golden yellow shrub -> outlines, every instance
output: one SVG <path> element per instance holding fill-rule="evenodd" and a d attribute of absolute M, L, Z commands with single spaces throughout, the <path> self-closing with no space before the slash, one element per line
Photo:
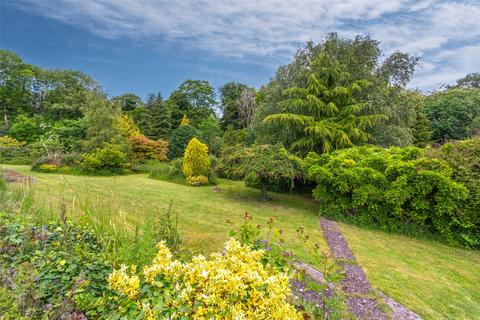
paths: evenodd
<path fill-rule="evenodd" d="M 14 138 L 9 136 L 0 136 L 0 147 L 19 147 L 25 144 L 24 142 L 20 142 Z"/>
<path fill-rule="evenodd" d="M 109 286 L 135 303 L 138 309 L 138 313 L 143 312 L 144 319 L 163 319 L 168 315 L 169 319 L 253 319 L 257 320 L 268 319 L 302 319 L 302 317 L 288 301 L 291 294 L 289 284 L 289 276 L 285 273 L 278 272 L 268 266 L 264 266 L 261 262 L 264 250 L 252 250 L 249 246 L 241 244 L 232 238 L 226 244 L 224 253 L 212 253 L 208 259 L 201 255 L 194 257 L 188 264 L 173 259 L 170 251 L 162 241 L 157 246 L 158 251 L 151 264 L 143 268 L 143 276 L 142 293 L 138 291 L 139 285 L 138 277 L 132 273 L 128 276 L 126 267 L 113 271 L 109 278 Z"/>
<path fill-rule="evenodd" d="M 182 171 L 187 179 L 187 182 L 192 181 L 202 181 L 203 178 L 194 178 L 192 177 L 209 177 L 208 176 L 210 169 L 210 160 L 208 156 L 208 145 L 201 143 L 197 138 L 192 138 L 186 148 L 183 160 L 182 167 Z M 207 182 L 202 184 L 208 184 L 208 178 L 207 178 Z"/>

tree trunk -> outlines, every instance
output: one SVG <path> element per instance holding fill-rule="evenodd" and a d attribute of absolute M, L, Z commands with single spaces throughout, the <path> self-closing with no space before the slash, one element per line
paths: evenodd
<path fill-rule="evenodd" d="M 263 202 L 268 200 L 267 189 L 267 181 L 263 178 L 262 177 L 260 182 L 261 186 L 261 194 Z"/>

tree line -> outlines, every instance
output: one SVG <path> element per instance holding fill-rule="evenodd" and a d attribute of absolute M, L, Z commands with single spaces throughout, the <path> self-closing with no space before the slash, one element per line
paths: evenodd
<path fill-rule="evenodd" d="M 160 93 L 150 94 L 144 100 L 131 92 L 108 98 L 97 81 L 79 71 L 52 69 L 48 70 L 26 63 L 15 53 L 4 50 L 0 52 L 0 105 L 2 114 L 1 133 L 30 144 L 46 136 L 57 135 L 64 150 L 89 150 L 115 138 L 114 119 L 123 114 L 129 115 L 146 137 L 156 140 L 161 139 L 169 140 L 173 150 L 169 157 L 180 157 L 190 137 L 196 136 L 208 145 L 211 152 L 218 155 L 224 142 L 250 144 L 282 144 L 292 151 L 304 154 L 310 151 L 324 152 L 364 143 L 370 143 L 384 147 L 391 146 L 425 145 L 450 139 L 461 139 L 476 134 L 480 124 L 479 74 L 473 73 L 458 81 L 456 85 L 448 86 L 429 94 L 406 88 L 420 62 L 418 57 L 400 52 L 396 52 L 384 58 L 378 42 L 367 36 L 358 36 L 353 39 L 342 38 L 335 34 L 331 34 L 319 43 L 309 42 L 299 49 L 290 63 L 279 67 L 270 81 L 257 90 L 239 82 L 229 82 L 219 88 L 218 92 L 205 80 L 186 80 L 165 100 Z M 189 126 L 179 126 L 183 116 L 189 119 Z"/>

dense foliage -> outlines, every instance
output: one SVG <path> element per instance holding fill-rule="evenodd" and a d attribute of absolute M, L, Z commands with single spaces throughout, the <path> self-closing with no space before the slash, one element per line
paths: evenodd
<path fill-rule="evenodd" d="M 478 219 L 477 213 L 465 211 L 465 201 L 469 196 L 469 191 L 463 184 L 454 180 L 453 170 L 446 161 L 425 157 L 421 149 L 411 147 L 403 149 L 396 148 L 384 149 L 376 147 L 358 147 L 323 155 L 310 153 L 305 160 L 308 175 L 315 179 L 317 186 L 312 193 L 320 201 L 322 214 L 367 224 L 374 224 L 391 231 L 405 231 L 405 226 L 419 226 L 438 234 L 449 241 L 471 245 L 477 245 L 479 240 L 474 238 L 474 233 L 477 229 Z"/>
<path fill-rule="evenodd" d="M 208 259 L 203 256 L 196 256 L 188 264 L 172 259 L 172 254 L 162 241 L 157 246 L 158 252 L 150 265 L 143 267 L 142 279 L 137 275 L 135 266 L 129 273 L 126 266 L 112 272 L 108 280 L 110 288 L 117 291 L 123 300 L 121 309 L 128 318 L 136 318 L 142 314 L 147 319 L 167 318 L 178 319 L 197 319 L 221 316 L 226 319 L 302 319 L 301 315 L 287 301 L 290 294 L 289 276 L 262 264 L 263 251 L 256 251 L 247 246 L 242 245 L 232 238 L 226 244 L 224 253 L 212 253 Z"/>
<path fill-rule="evenodd" d="M 355 98 L 356 94 L 361 92 L 370 82 L 354 79 L 337 60 L 329 56 L 321 55 L 313 61 L 312 68 L 319 71 L 309 74 L 306 87 L 295 87 L 287 89 L 284 93 L 290 98 L 280 103 L 285 106 L 285 113 L 274 114 L 266 117 L 264 122 L 280 125 L 288 133 L 291 140 L 290 146 L 304 154 L 310 151 L 324 152 L 352 146 L 356 143 L 368 141 L 369 136 L 366 130 L 385 116 L 379 115 L 360 115 L 366 104 L 359 101 Z"/>
<path fill-rule="evenodd" d="M 188 124 L 186 125 L 180 125 L 179 127 L 172 131 L 169 141 L 168 159 L 172 159 L 184 156 L 185 149 L 190 140 L 196 136 L 196 132 L 194 127 Z"/>
<path fill-rule="evenodd" d="M 193 138 L 189 143 L 185 151 L 183 159 L 182 167 L 182 171 L 186 178 L 188 183 L 192 185 L 203 185 L 208 184 L 208 177 L 210 170 L 210 160 L 208 156 L 208 147 L 197 139 Z"/>
<path fill-rule="evenodd" d="M 448 143 L 440 147 L 434 148 L 427 148 L 426 155 L 431 158 L 440 159 L 448 163 L 453 170 L 453 179 L 462 184 L 469 190 L 469 197 L 461 203 L 461 208 L 462 220 L 469 224 L 469 228 L 470 232 L 463 233 L 462 236 L 466 242 L 472 245 L 480 246 L 480 136 L 475 137 L 467 140 Z"/>
<path fill-rule="evenodd" d="M 81 159 L 79 165 L 84 171 L 89 172 L 97 173 L 108 172 L 121 173 L 125 168 L 128 160 L 126 154 L 122 148 L 118 145 L 109 143 L 105 143 L 104 147 L 95 149 L 88 153 L 83 154 Z"/>
<path fill-rule="evenodd" d="M 0 314 L 5 319 L 68 319 L 97 318 L 104 318 L 110 313 L 108 304 L 98 304 L 98 300 L 107 292 L 107 277 L 112 265 L 98 254 L 103 250 L 96 237 L 89 228 L 67 224 L 55 224 L 37 225 L 28 221 L 28 217 L 21 214 L 11 215 L 0 212 L 0 282 Z"/>
<path fill-rule="evenodd" d="M 367 130 L 373 143 L 384 146 L 396 145 L 405 146 L 413 143 L 412 131 L 415 127 L 415 112 L 420 108 L 411 108 L 418 102 L 406 103 L 403 96 L 409 92 L 405 87 L 412 77 L 419 58 L 399 52 L 395 52 L 383 59 L 384 55 L 380 49 L 379 42 L 367 36 L 358 36 L 352 39 L 341 38 L 334 33 L 329 35 L 322 41 L 318 43 L 309 42 L 303 47 L 299 49 L 291 62 L 278 68 L 272 80 L 260 89 L 257 95 L 257 108 L 253 119 L 251 133 L 260 143 L 276 143 L 280 142 L 288 146 L 291 140 L 288 132 L 280 132 L 269 124 L 262 122 L 264 118 L 272 114 L 283 113 L 281 102 L 289 98 L 286 90 L 293 87 L 306 88 L 310 73 L 320 71 L 313 68 L 312 63 L 319 56 L 326 55 L 344 65 L 347 72 L 351 75 L 353 80 L 363 79 L 373 84 L 354 97 L 367 104 L 362 114 L 382 114 L 387 116 L 388 120 L 379 122 Z"/>
<path fill-rule="evenodd" d="M 253 145 L 249 147 L 232 147 L 226 150 L 226 154 L 222 156 L 215 169 L 219 176 L 235 180 L 244 179 L 248 186 L 256 187 L 261 189 L 262 199 L 267 200 L 267 190 L 282 191 L 292 191 L 296 184 L 301 184 L 303 181 L 303 175 L 301 167 L 302 159 L 288 153 L 288 151 L 280 145 Z"/>
<path fill-rule="evenodd" d="M 168 107 L 170 111 L 172 123 L 179 124 L 185 114 L 191 121 L 192 125 L 197 125 L 210 116 L 214 114 L 215 96 L 215 92 L 208 82 L 203 80 L 191 80 L 189 79 L 184 82 L 172 93 L 167 101 Z"/>
<path fill-rule="evenodd" d="M 472 89 L 458 89 L 454 88 L 443 92 L 437 93 L 427 98 L 424 107 L 426 113 L 430 121 L 433 130 L 432 134 L 432 138 L 437 141 L 443 141 L 451 139 L 462 139 L 471 136 L 480 131 L 480 89 L 476 88 Z"/>
<path fill-rule="evenodd" d="M 163 161 L 167 160 L 168 146 L 168 142 L 164 140 L 160 139 L 156 141 L 148 138 L 143 135 L 138 135 L 130 138 L 131 149 L 132 153 L 132 159 L 139 160 L 143 160 L 154 159 Z"/>

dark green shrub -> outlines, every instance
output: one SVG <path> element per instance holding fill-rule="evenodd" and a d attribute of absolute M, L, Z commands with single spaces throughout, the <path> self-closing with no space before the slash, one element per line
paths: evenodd
<path fill-rule="evenodd" d="M 60 162 L 62 166 L 72 166 L 70 167 L 76 166 L 81 159 L 81 157 L 80 153 L 70 153 L 66 154 L 63 154 Z"/>
<path fill-rule="evenodd" d="M 192 138 L 196 136 L 196 132 L 194 127 L 188 124 L 186 125 L 181 125 L 177 128 L 171 132 L 168 148 L 168 159 L 174 159 L 179 157 L 183 157 L 186 147 L 189 142 Z"/>
<path fill-rule="evenodd" d="M 245 152 L 246 147 L 236 146 L 232 146 L 230 147 L 226 147 L 223 149 L 221 158 L 218 161 L 213 167 L 215 171 L 220 177 L 229 179 L 234 180 L 242 180 L 245 176 L 245 169 L 244 165 L 246 150 Z"/>
<path fill-rule="evenodd" d="M 424 105 L 424 109 L 433 130 L 432 134 L 432 138 L 437 141 L 443 141 L 451 139 L 463 139 L 477 132 L 480 116 L 480 88 L 464 89 L 454 88 L 444 91 L 440 91 L 427 97 Z"/>
<path fill-rule="evenodd" d="M 70 119 L 65 119 L 58 122 L 54 123 L 52 129 L 50 130 L 50 134 L 54 134 L 58 136 L 61 143 L 63 147 L 64 151 L 70 152 L 81 149 L 81 144 L 85 136 L 86 124 L 83 118 L 74 120 Z"/>
<path fill-rule="evenodd" d="M 10 129 L 10 134 L 19 141 L 23 141 L 29 143 L 33 142 L 38 139 L 41 135 L 45 133 L 45 128 L 46 126 L 42 119 L 35 117 L 28 117 L 25 115 L 18 115 L 15 119 Z"/>
<path fill-rule="evenodd" d="M 35 149 L 28 145 L 24 145 L 22 146 L 0 147 L 0 163 L 8 164 L 31 165 L 38 153 Z"/>
<path fill-rule="evenodd" d="M 210 169 L 207 177 L 208 177 L 209 184 L 213 185 L 217 184 L 217 179 L 218 179 L 215 168 L 216 168 L 218 164 L 218 160 L 215 156 L 211 155 L 209 155 L 210 163 Z"/>
<path fill-rule="evenodd" d="M 31 170 L 34 171 L 40 171 L 40 167 L 45 164 L 52 164 L 51 158 L 44 156 L 41 157 L 37 158 L 33 163 L 31 167 Z"/>
<path fill-rule="evenodd" d="M 247 186 L 261 188 L 261 181 L 253 175 L 247 176 L 248 171 L 251 166 L 252 161 L 263 156 L 260 146 L 254 145 L 250 147 L 245 147 L 237 146 L 224 149 L 222 156 L 214 166 L 215 171 L 220 177 L 235 180 L 245 179 Z M 284 161 L 284 164 L 289 163 L 295 172 L 292 176 L 284 177 L 278 176 L 274 179 L 273 177 L 269 178 L 267 184 L 267 189 L 272 191 L 281 192 L 290 192 L 294 189 L 301 190 L 306 186 L 308 186 L 308 182 L 303 175 L 301 166 L 302 160 L 288 153 L 285 149 L 278 145 L 274 147 L 275 151 L 273 153 L 269 153 L 273 162 L 281 160 Z"/>
<path fill-rule="evenodd" d="M 456 182 L 452 177 L 453 171 L 446 161 L 426 158 L 421 149 L 415 147 L 386 149 L 365 146 L 352 148 L 321 155 L 310 153 L 305 160 L 305 166 L 308 174 L 315 179 L 317 186 L 313 191 L 315 198 L 320 201 L 322 214 L 360 223 L 377 225 L 386 230 L 392 231 L 421 230 L 433 232 L 451 242 L 465 242 L 462 235 L 470 233 L 472 227 L 469 220 L 464 217 L 464 203 L 468 196 L 468 191 L 463 184 Z"/>
<path fill-rule="evenodd" d="M 451 168 L 454 168 L 452 177 L 456 181 L 463 184 L 469 191 L 469 196 L 467 200 L 463 202 L 461 214 L 461 220 L 465 224 L 472 225 L 469 232 L 462 232 L 461 235 L 468 244 L 480 246 L 480 136 L 476 136 L 471 139 L 449 143 L 437 148 L 430 148 L 426 149 L 426 155 L 430 158 L 434 158 L 444 160 L 449 164 Z"/>

